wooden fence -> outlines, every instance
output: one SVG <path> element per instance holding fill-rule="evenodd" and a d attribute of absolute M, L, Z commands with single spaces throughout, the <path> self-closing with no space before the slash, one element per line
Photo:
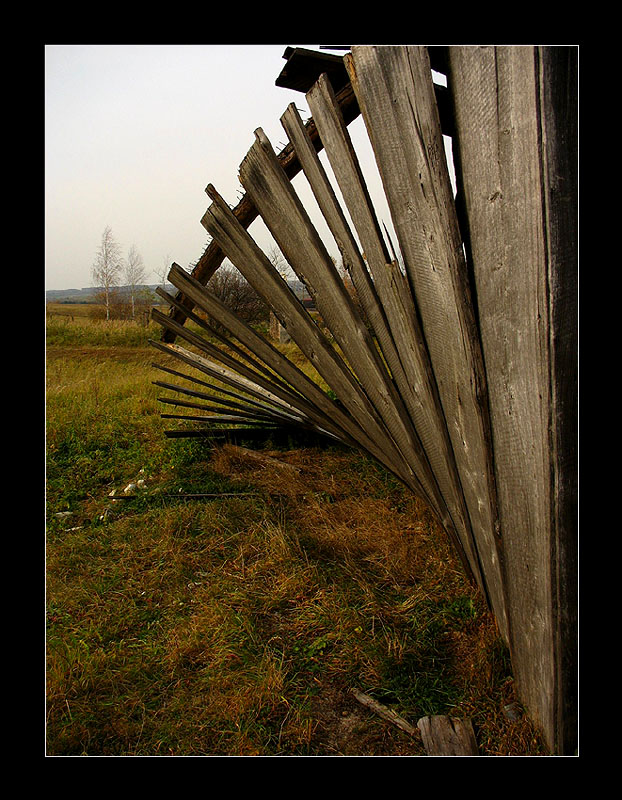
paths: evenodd
<path fill-rule="evenodd" d="M 180 395 L 163 401 L 195 413 L 162 415 L 199 423 L 208 431 L 225 425 L 300 426 L 365 451 L 429 503 L 454 543 L 465 568 L 487 600 L 509 647 L 519 694 L 555 754 L 574 754 L 577 746 L 577 461 L 577 49 L 573 47 L 505 46 L 433 48 L 434 65 L 447 74 L 447 105 L 439 112 L 439 88 L 433 84 L 429 49 L 422 46 L 359 46 L 343 57 L 349 81 L 335 93 L 326 74 L 321 74 L 305 94 L 313 118 L 304 124 L 292 103 L 280 118 L 290 143 L 278 156 L 260 128 L 238 172 L 246 197 L 232 210 L 211 184 L 207 189 L 211 202 L 201 222 L 213 240 L 191 275 L 174 264 L 168 277 L 178 296 L 160 292 L 172 307 L 169 315 L 153 311 L 165 334 L 154 345 L 195 371 L 174 373 L 201 387 L 189 390 L 178 383 L 159 383 Z M 254 287 L 330 389 L 326 392 L 268 340 L 236 318 L 204 285 L 226 255 Z M 384 236 L 347 127 L 361 112 L 382 180 L 397 243 Z M 305 283 L 330 336 L 314 320 L 246 230 L 260 215 L 295 274 Z M 347 287 L 290 180 L 302 169 L 349 273 Z M 232 334 L 218 346 L 183 325 L 191 318 L 214 339 L 200 310 Z M 454 198 L 444 151 L 443 132 L 450 125 L 458 191 Z M 317 154 L 324 148 L 337 188 Z M 180 337 L 191 349 L 174 343 Z"/>

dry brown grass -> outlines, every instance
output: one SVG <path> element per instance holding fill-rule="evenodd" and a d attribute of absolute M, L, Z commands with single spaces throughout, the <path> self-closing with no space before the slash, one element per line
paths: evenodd
<path fill-rule="evenodd" d="M 77 335 L 76 321 L 48 351 L 48 477 L 47 603 L 48 611 L 47 739 L 48 755 L 423 755 L 423 744 L 358 704 L 350 689 L 357 687 L 404 716 L 412 724 L 429 712 L 471 717 L 482 755 L 540 755 L 546 753 L 526 716 L 510 722 L 503 708 L 516 700 L 509 662 L 495 626 L 429 509 L 369 460 L 341 449 L 269 451 L 269 461 L 229 446 L 211 448 L 195 440 L 164 440 L 153 386 L 152 349 L 132 344 L 130 335 L 112 343 L 100 338 L 93 347 Z M 137 478 L 142 466 L 149 487 L 135 500 L 113 504 L 107 493 Z M 175 495 L 178 490 L 222 494 L 217 499 L 187 500 Z M 55 514 L 69 509 L 73 515 L 67 522 Z"/>
<path fill-rule="evenodd" d="M 520 707 L 509 670 L 508 658 L 492 615 L 485 608 L 476 590 L 467 582 L 455 553 L 430 509 L 422 501 L 395 485 L 392 490 L 378 486 L 378 473 L 352 470 L 365 463 L 338 451 L 318 455 L 314 450 L 264 453 L 298 470 L 287 470 L 267 461 L 262 467 L 236 447 L 225 445 L 217 451 L 212 461 L 213 469 L 235 481 L 252 475 L 253 482 L 282 504 L 284 515 L 295 521 L 297 540 L 308 552 L 339 565 L 340 574 L 346 575 L 360 593 L 356 618 L 367 617 L 370 636 L 382 641 L 387 657 L 403 663 L 413 647 L 413 627 L 403 624 L 423 605 L 437 604 L 447 606 L 467 598 L 473 617 L 461 626 L 450 626 L 442 635 L 443 657 L 450 666 L 453 680 L 464 689 L 464 696 L 452 713 L 471 718 L 476 727 L 482 754 L 499 756 L 541 754 L 546 752 L 538 731 Z M 325 690 L 315 702 L 313 714 L 317 726 L 325 728 L 328 746 L 346 754 L 421 754 L 421 743 L 403 742 L 403 734 L 378 720 L 370 722 L 369 714 L 341 692 L 336 694 L 325 684 L 329 675 L 336 683 L 338 676 L 326 671 L 322 683 Z M 338 639 L 349 618 L 339 592 L 330 621 L 328 638 Z M 371 687 L 380 684 L 384 678 L 373 661 L 366 661 L 361 649 L 361 681 Z M 326 589 L 320 601 L 326 616 L 331 606 Z M 520 719 L 508 719 L 507 707 L 519 707 Z M 401 599 L 388 607 L 387 596 L 401 594 Z"/>

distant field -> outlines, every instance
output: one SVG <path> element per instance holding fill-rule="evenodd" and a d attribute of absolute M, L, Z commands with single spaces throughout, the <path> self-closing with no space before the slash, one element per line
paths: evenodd
<path fill-rule="evenodd" d="M 62 303 L 48 302 L 46 305 L 46 316 L 49 318 L 59 317 L 90 318 L 105 318 L 105 306 L 97 303 Z M 145 310 L 141 310 L 137 313 L 137 317 L 142 318 L 149 313 L 149 309 Z"/>
<path fill-rule="evenodd" d="M 509 718 L 503 709 L 516 701 L 508 655 L 492 619 L 465 575 L 430 510 L 376 464 L 358 453 L 339 448 L 267 449 L 272 460 L 259 464 L 241 448 L 188 439 L 166 439 L 158 397 L 166 393 L 151 383 L 163 376 L 151 364 L 167 359 L 147 343 L 162 331 L 151 324 L 96 321 L 83 316 L 90 306 L 59 304 L 48 310 L 46 378 L 47 515 L 46 582 L 47 624 L 46 752 L 48 756 L 77 755 L 195 756 L 200 755 L 424 755 L 422 743 L 356 702 L 353 687 L 370 695 L 413 724 L 423 715 L 448 714 L 472 718 L 481 755 L 542 755 L 546 753 L 526 717 Z M 138 485 L 128 496 L 122 491 L 131 483 Z"/>
<path fill-rule="evenodd" d="M 99 307 L 95 304 L 85 303 L 77 303 L 73 304 L 65 303 L 46 303 L 46 315 L 49 317 L 55 316 L 72 317 L 89 317 L 96 313 Z"/>

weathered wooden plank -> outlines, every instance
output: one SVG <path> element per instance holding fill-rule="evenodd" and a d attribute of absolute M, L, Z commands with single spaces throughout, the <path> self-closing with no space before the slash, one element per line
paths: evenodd
<path fill-rule="evenodd" d="M 425 47 L 355 47 L 346 62 L 372 144 L 405 265 L 415 296 L 450 436 L 473 531 L 486 592 L 504 637 L 509 638 L 502 572 L 485 373 L 451 184 L 448 174 L 429 61 Z"/>
<path fill-rule="evenodd" d="M 488 378 L 502 538 L 505 554 L 513 664 L 519 692 L 554 750 L 567 749 L 576 730 L 560 731 L 560 711 L 573 702 L 567 690 L 574 680 L 563 663 L 565 646 L 576 631 L 571 612 L 560 607 L 576 593 L 576 574 L 564 548 L 574 549 L 572 514 L 565 510 L 564 481 L 574 484 L 568 425 L 576 418 L 573 396 L 576 378 L 572 340 L 576 341 L 576 222 L 571 216 L 576 197 L 576 165 L 572 160 L 573 128 L 566 128 L 576 86 L 569 85 L 568 66 L 560 76 L 554 54 L 535 47 L 504 47 L 450 48 L 450 80 L 456 111 L 458 146 L 478 301 L 480 327 Z"/>
<path fill-rule="evenodd" d="M 471 720 L 439 715 L 422 717 L 417 723 L 428 756 L 478 756 L 479 752 L 472 725 Z"/>
<path fill-rule="evenodd" d="M 193 312 L 189 310 L 185 312 L 187 318 L 203 329 L 210 337 L 218 340 L 230 354 L 235 354 L 256 371 L 262 373 L 270 380 L 281 385 L 285 391 L 291 391 L 291 386 L 284 382 L 268 368 L 264 362 L 256 359 L 230 339 L 223 335 L 203 319 Z M 183 305 L 178 298 L 171 295 L 160 287 L 156 287 L 156 293 L 172 306 L 182 310 Z M 170 277 L 178 271 L 187 276 L 187 273 L 174 263 L 169 274 L 169 281 L 174 284 Z"/>
<path fill-rule="evenodd" d="M 214 240 L 207 247 L 193 268 L 192 275 L 201 283 L 205 285 L 220 266 L 225 258 L 225 254 Z M 348 124 L 359 116 L 360 112 L 352 87 L 348 84 L 339 91 L 337 97 L 344 116 Z M 243 227 L 247 229 L 258 216 L 258 212 L 249 198 L 244 196 L 232 211 Z M 292 147 L 288 144 L 278 155 L 279 161 L 291 181 L 300 171 L 300 165 Z M 179 294 L 176 299 L 182 304 L 171 310 L 173 319 L 183 325 L 186 318 L 185 309 L 192 310 L 192 301 Z M 319 151 L 323 147 L 312 117 L 306 124 L 309 135 L 315 146 Z M 162 340 L 170 342 L 174 341 L 175 337 L 174 331 L 170 329 L 163 329 Z"/>
<path fill-rule="evenodd" d="M 421 409 L 421 400 L 415 400 L 412 386 L 406 376 L 398 350 L 392 336 L 383 307 L 380 302 L 375 287 L 351 230 L 324 169 L 314 149 L 295 106 L 291 104 L 280 120 L 298 156 L 299 161 L 324 217 L 347 266 L 364 311 L 371 325 L 407 411 L 411 411 L 413 404 Z M 418 462 L 414 465 L 429 493 L 435 500 L 437 508 L 441 509 L 444 524 L 451 527 L 450 535 L 455 535 L 456 511 L 445 510 L 447 503 L 429 462 L 429 452 L 420 439 L 415 421 L 416 414 L 410 412 L 410 419 L 418 453 Z M 341 122 L 343 141 L 348 134 L 332 93 L 332 119 Z M 335 154 L 331 139 L 327 137 L 325 147 L 328 157 L 340 164 L 340 153 Z M 451 474 L 451 464 L 444 457 L 440 470 L 442 479 Z M 320 132 L 325 131 L 324 112 L 315 118 Z M 435 422 L 440 422 L 449 445 L 445 423 L 435 414 Z M 463 508 L 462 517 L 458 516 L 457 523 L 463 527 L 467 509 Z M 361 197 L 367 197 L 364 187 L 359 184 L 358 189 Z M 405 342 L 401 337 L 400 342 L 404 348 L 412 346 L 412 341 Z M 458 478 L 454 467 L 454 477 Z M 455 504 L 453 495 L 450 500 Z M 434 415 L 434 403 L 431 407 Z"/>
<path fill-rule="evenodd" d="M 224 388 L 224 387 L 201 380 L 195 376 L 180 372 L 164 365 L 153 362 L 152 366 L 155 368 L 177 377 L 183 378 L 193 383 L 210 389 L 218 395 L 224 394 L 228 397 L 233 397 L 247 404 L 253 405 L 259 408 L 270 408 L 266 404 L 255 401 L 248 397 Z M 161 382 L 153 382 L 157 385 L 165 385 Z M 223 398 L 217 397 L 218 401 L 222 402 Z M 208 397 L 207 393 L 198 393 Z"/>
<path fill-rule="evenodd" d="M 373 276 L 373 285 L 381 302 L 389 331 L 380 326 L 378 337 L 396 384 L 427 455 L 431 471 L 447 507 L 459 546 L 468 560 L 469 567 L 479 584 L 483 585 L 469 518 L 447 427 L 423 336 L 416 313 L 414 300 L 407 282 L 395 262 L 391 262 L 356 154 L 330 84 L 323 75 L 306 95 L 329 160 L 365 253 L 365 257 Z"/>
<path fill-rule="evenodd" d="M 171 414 L 163 413 L 159 416 L 164 419 L 175 419 L 187 421 L 198 422 L 214 425 L 215 424 L 230 424 L 234 423 L 247 424 L 251 422 L 255 425 L 259 425 L 263 424 L 261 421 L 250 417 L 246 418 L 241 416 L 208 414 L 202 415 L 193 415 Z M 266 421 L 266 425 L 270 424 Z"/>
<path fill-rule="evenodd" d="M 272 422 L 283 422 L 287 424 L 296 424 L 309 426 L 313 424 L 311 420 L 302 415 L 296 415 L 283 413 L 279 413 L 276 409 L 268 411 L 261 411 L 255 407 L 247 406 L 222 405 L 215 402 L 200 403 L 195 401 L 183 400 L 178 397 L 158 397 L 158 401 L 166 404 L 195 409 L 230 414 L 234 416 L 242 416 L 268 420 Z M 181 394 L 187 394 L 184 390 L 180 388 L 174 389 Z"/>
<path fill-rule="evenodd" d="M 277 416 L 284 419 L 293 418 L 289 415 L 282 415 L 274 408 L 256 403 L 250 408 L 250 404 L 240 403 L 206 393 L 176 384 L 172 384 L 164 381 L 152 381 L 153 385 L 183 394 L 187 396 L 213 403 L 230 408 L 253 411 L 262 416 Z M 295 417 L 296 420 L 301 417 Z"/>
<path fill-rule="evenodd" d="M 254 370 L 248 366 L 212 344 L 197 334 L 185 328 L 154 308 L 152 312 L 153 319 L 162 325 L 173 328 L 181 338 L 227 367 L 231 374 L 243 377 L 252 385 L 261 387 L 272 403 L 281 407 L 293 410 L 298 408 L 301 400 L 300 396 L 288 387 L 284 387 L 281 382 Z"/>
<path fill-rule="evenodd" d="M 309 405 L 304 407 L 305 413 L 321 425 L 350 444 L 355 444 L 348 431 L 351 427 L 351 422 L 330 398 L 307 376 L 268 341 L 239 319 L 216 297 L 175 264 L 168 277 L 173 284 L 188 297 L 192 299 L 193 303 L 210 315 L 235 336 L 245 346 L 254 353 L 279 376 L 283 379 L 283 385 L 287 385 L 300 394 Z"/>
<path fill-rule="evenodd" d="M 277 161 L 272 147 L 262 131 L 258 129 L 255 142 L 240 166 L 240 179 L 291 267 L 308 288 L 325 323 L 330 330 L 370 401 L 375 415 L 382 421 L 399 451 L 405 466 L 422 487 L 424 496 L 439 515 L 446 517 L 445 508 L 439 508 L 437 497 L 429 491 L 429 471 L 422 468 L 425 457 L 399 395 L 374 342 L 356 309 L 323 243 L 294 190 Z"/>
<path fill-rule="evenodd" d="M 391 709 L 376 700 L 369 695 L 353 687 L 351 690 L 356 699 L 363 705 L 370 709 L 386 720 L 394 724 L 409 735 L 414 735 L 417 729 Z"/>
<path fill-rule="evenodd" d="M 314 322 L 298 299 L 292 293 L 265 255 L 235 218 L 213 186 L 208 186 L 208 193 L 214 201 L 202 219 L 202 223 L 227 254 L 229 258 L 253 287 L 268 303 L 281 323 L 326 382 L 336 393 L 355 423 L 348 432 L 369 452 L 421 496 L 426 496 L 417 483 L 413 484 L 409 472 L 405 470 L 402 457 L 374 412 L 373 408 L 351 371 Z"/>
<path fill-rule="evenodd" d="M 239 320 L 211 293 L 206 293 L 205 289 L 177 265 L 173 264 L 168 278 L 178 290 L 183 285 L 186 290 L 186 296 L 193 301 L 194 306 L 206 311 L 224 327 L 231 332 L 231 328 L 223 321 L 223 316 L 238 331 L 244 329 L 250 334 L 254 334 L 254 341 L 263 341 L 251 328 Z M 218 334 L 217 337 L 228 350 L 234 352 L 253 369 L 263 374 L 269 382 L 279 385 L 287 394 L 299 392 L 293 383 L 283 379 L 279 372 L 269 368 L 273 360 L 265 358 L 266 352 L 257 353 L 256 349 L 250 348 L 252 355 L 229 338 Z M 192 312 L 188 312 L 188 318 L 198 322 L 211 336 L 215 335 L 212 327 L 208 325 L 199 317 Z M 168 302 L 174 305 L 179 305 L 179 301 L 161 289 L 157 289 L 158 293 Z M 231 365 L 236 362 L 232 359 L 226 362 Z M 254 356 L 259 355 L 259 362 Z M 300 375 L 305 375 L 299 371 Z"/>
<path fill-rule="evenodd" d="M 308 135 L 298 112 L 294 104 L 290 104 L 281 118 L 282 124 L 297 155 L 303 171 L 318 203 L 319 207 L 336 242 L 352 280 L 364 310 L 392 372 L 398 367 L 396 348 L 389 331 L 384 311 L 378 297 L 372 280 L 345 216 L 322 164 Z"/>
<path fill-rule="evenodd" d="M 243 365 L 235 363 L 233 369 L 228 369 L 220 363 L 211 360 L 175 344 L 166 344 L 149 339 L 149 344 L 178 359 L 198 370 L 229 385 L 238 390 L 290 412 L 295 412 L 297 407 L 278 395 L 282 394 L 280 388 L 270 384 L 260 376 L 256 376 L 257 382 L 252 379 L 252 371 L 243 369 Z M 180 325 L 160 314 L 160 319 L 167 319 L 167 323 L 175 325 L 182 329 L 180 333 L 184 338 L 188 337 L 188 332 Z M 217 352 L 215 356 L 218 360 L 221 353 Z M 290 399 L 296 401 L 295 397 Z"/>
<path fill-rule="evenodd" d="M 278 420 L 286 420 L 291 423 L 295 422 L 302 425 L 306 422 L 310 425 L 310 421 L 307 421 L 300 417 L 287 416 L 275 414 L 273 415 L 267 415 L 252 409 L 242 410 L 231 408 L 226 408 L 213 404 L 201 403 L 183 400 L 179 398 L 158 397 L 158 402 L 183 408 L 187 408 L 220 414 L 224 413 L 234 418 L 238 417 L 247 419 L 271 421 Z"/>

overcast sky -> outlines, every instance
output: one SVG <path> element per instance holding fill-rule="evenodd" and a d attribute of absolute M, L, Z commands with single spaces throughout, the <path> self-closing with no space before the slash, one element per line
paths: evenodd
<path fill-rule="evenodd" d="M 283 54 L 287 45 L 319 50 L 319 45 L 285 43 L 273 45 L 49 45 L 45 47 L 45 199 L 46 289 L 84 288 L 92 285 L 91 268 L 105 229 L 108 225 L 125 256 L 132 245 L 142 254 L 149 283 L 158 283 L 164 267 L 174 261 L 187 269 L 200 257 L 209 239 L 200 221 L 210 202 L 204 190 L 210 182 L 232 206 L 243 194 L 238 179 L 238 167 L 254 141 L 254 130 L 261 126 L 278 152 L 288 140 L 279 120 L 289 103 L 294 101 L 305 121 L 310 115 L 304 94 L 276 87 L 274 82 L 285 64 Z M 361 117 L 349 126 L 362 162 L 373 160 Z M 259 219 L 249 231 L 266 250 L 271 241 Z M 308 209 L 302 174 L 293 181 Z M 389 214 L 377 209 L 384 222 Z M 373 185 L 376 173 L 368 178 Z"/>

